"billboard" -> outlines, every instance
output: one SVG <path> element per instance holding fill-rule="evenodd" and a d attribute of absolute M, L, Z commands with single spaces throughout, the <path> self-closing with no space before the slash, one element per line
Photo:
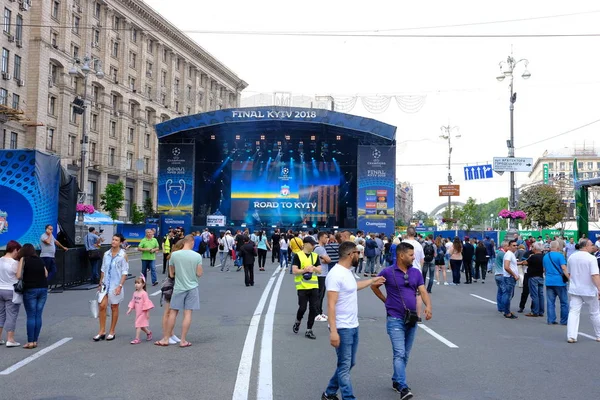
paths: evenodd
<path fill-rule="evenodd" d="M 163 213 L 174 214 L 193 213 L 193 188 L 194 166 L 194 144 L 182 144 L 160 143 L 159 148 L 158 193 L 158 212 Z"/>
<path fill-rule="evenodd" d="M 57 230 L 60 172 L 59 157 L 31 150 L 1 150 L 0 155 L 0 249 L 4 249 L 8 241 L 15 240 L 22 244 L 30 243 L 39 248 L 40 237 L 46 225 L 52 225 Z"/>
<path fill-rule="evenodd" d="M 358 146 L 358 197 L 358 210 L 357 214 L 358 222 L 358 229 L 370 232 L 390 234 L 394 233 L 395 175 L 395 146 Z"/>

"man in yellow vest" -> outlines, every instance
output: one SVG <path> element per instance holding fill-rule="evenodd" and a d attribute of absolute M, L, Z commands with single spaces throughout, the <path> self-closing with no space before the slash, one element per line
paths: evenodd
<path fill-rule="evenodd" d="M 307 330 L 304 336 L 310 339 L 317 339 L 312 330 L 317 312 L 319 293 L 319 287 L 318 276 L 321 272 L 321 261 L 319 255 L 313 252 L 314 247 L 317 243 L 312 236 L 307 236 L 303 242 L 303 249 L 295 254 L 292 263 L 292 272 L 295 276 L 295 284 L 298 296 L 298 308 L 296 320 L 293 326 L 293 332 L 297 334 L 299 330 L 301 321 L 309 304 L 309 313 L 307 323 Z"/>

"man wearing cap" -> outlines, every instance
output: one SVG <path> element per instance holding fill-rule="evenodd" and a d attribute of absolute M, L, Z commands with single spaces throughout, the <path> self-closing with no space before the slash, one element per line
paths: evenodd
<path fill-rule="evenodd" d="M 308 302 L 309 308 L 309 314 L 307 322 L 307 329 L 304 337 L 311 339 L 317 339 L 312 330 L 317 313 L 319 294 L 319 285 L 318 276 L 322 271 L 320 266 L 321 262 L 320 257 L 312 251 L 317 243 L 312 236 L 306 236 L 303 241 L 303 246 L 302 250 L 294 254 L 292 265 L 292 272 L 295 276 L 294 279 L 298 297 L 298 303 L 299 307 L 297 313 L 296 320 L 293 326 L 293 332 L 297 334 L 299 331 L 301 321 L 306 311 Z"/>

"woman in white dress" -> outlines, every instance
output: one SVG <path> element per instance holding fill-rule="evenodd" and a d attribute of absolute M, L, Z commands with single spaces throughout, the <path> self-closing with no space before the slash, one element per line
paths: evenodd
<path fill-rule="evenodd" d="M 124 293 L 123 284 L 127 278 L 129 266 L 126 251 L 120 247 L 125 238 L 120 234 L 116 234 L 112 236 L 111 249 L 104 254 L 101 270 L 100 283 L 98 290 L 99 312 L 99 331 L 97 335 L 92 338 L 95 341 L 105 340 L 110 341 L 115 339 L 115 330 L 119 314 L 119 305 L 124 298 Z M 106 336 L 106 320 L 108 303 L 111 307 L 111 324 L 109 334 Z"/>

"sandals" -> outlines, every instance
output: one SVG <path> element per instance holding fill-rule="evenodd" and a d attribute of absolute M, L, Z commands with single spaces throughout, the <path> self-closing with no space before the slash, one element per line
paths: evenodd
<path fill-rule="evenodd" d="M 152 333 L 150 330 L 147 334 L 146 342 L 147 341 L 151 341 L 153 337 Z"/>
<path fill-rule="evenodd" d="M 105 334 L 100 335 L 99 333 L 98 335 L 97 335 L 92 338 L 93 340 L 93 341 L 97 342 L 101 340 L 105 340 L 106 336 Z"/>
<path fill-rule="evenodd" d="M 130 342 L 130 344 L 135 345 L 142 343 L 140 342 L 142 341 L 138 338 L 135 339 Z"/>
<path fill-rule="evenodd" d="M 28 343 L 24 345 L 23 348 L 26 349 L 33 349 L 36 347 L 32 344 L 34 343 Z"/>
<path fill-rule="evenodd" d="M 106 340 L 109 341 L 111 341 L 115 339 L 116 337 L 116 335 L 115 334 L 111 335 L 110 334 L 106 336 Z"/>
<path fill-rule="evenodd" d="M 154 345 L 162 347 L 167 347 L 170 345 L 168 344 L 162 343 L 161 341 L 157 341 L 153 343 L 155 344 Z"/>
<path fill-rule="evenodd" d="M 190 347 L 192 346 L 192 343 L 186 341 L 185 343 L 180 343 L 179 347 L 181 348 Z"/>

